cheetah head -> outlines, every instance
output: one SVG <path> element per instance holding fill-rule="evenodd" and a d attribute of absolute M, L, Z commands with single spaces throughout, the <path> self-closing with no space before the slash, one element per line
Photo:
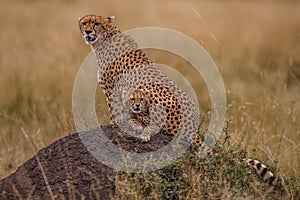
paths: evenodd
<path fill-rule="evenodd" d="M 135 90 L 131 92 L 126 96 L 125 102 L 127 106 L 129 106 L 131 112 L 137 114 L 147 111 L 150 104 L 150 100 L 148 96 L 145 91 L 139 90 Z"/>
<path fill-rule="evenodd" d="M 79 27 L 85 41 L 88 45 L 91 45 L 98 41 L 101 36 L 101 34 L 107 30 L 114 19 L 114 16 L 104 17 L 100 15 L 86 15 L 81 18 L 78 19 L 78 21 Z"/>

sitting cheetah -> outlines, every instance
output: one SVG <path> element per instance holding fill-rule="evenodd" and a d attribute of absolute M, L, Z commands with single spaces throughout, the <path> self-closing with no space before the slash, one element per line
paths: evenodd
<path fill-rule="evenodd" d="M 157 113 L 154 123 L 151 127 L 156 127 L 156 130 L 148 130 L 148 134 L 145 129 L 141 137 L 145 141 L 149 141 L 150 137 L 149 132 L 159 132 L 158 127 L 164 126 L 167 133 L 176 136 L 180 135 L 185 143 L 184 148 L 189 146 L 199 126 L 199 120 L 195 105 L 192 99 L 185 93 L 171 80 L 156 67 L 153 63 L 138 46 L 136 42 L 129 36 L 122 33 L 119 29 L 112 25 L 112 21 L 115 17 L 107 17 L 92 15 L 88 15 L 79 19 L 79 26 L 86 43 L 91 46 L 97 58 L 98 64 L 98 82 L 106 97 L 108 104 L 110 116 L 110 123 L 120 125 L 124 124 L 125 115 L 122 100 L 122 95 L 127 92 L 137 89 L 141 89 L 148 92 L 153 100 L 150 104 L 155 104 L 151 113 Z"/>
<path fill-rule="evenodd" d="M 164 74 L 160 71 L 138 46 L 134 39 L 127 35 L 122 33 L 119 29 L 112 24 L 114 17 L 105 17 L 98 15 L 86 15 L 79 19 L 79 27 L 85 41 L 89 45 L 90 45 L 96 56 L 98 64 L 98 82 L 106 97 L 108 104 L 110 116 L 110 123 L 116 123 L 139 133 L 142 140 L 146 142 L 151 139 L 151 135 L 157 132 L 161 129 L 175 137 L 183 136 L 189 145 L 193 141 L 200 144 L 209 150 L 196 135 L 199 125 L 199 120 L 195 105 L 192 99 Z M 267 171 L 264 165 L 250 159 L 246 161 L 256 169 L 264 178 L 267 173 L 268 175 L 267 181 L 272 184 L 276 179 L 271 172 Z M 128 104 L 124 106 L 123 99 L 129 93 L 129 97 L 127 100 Z"/>

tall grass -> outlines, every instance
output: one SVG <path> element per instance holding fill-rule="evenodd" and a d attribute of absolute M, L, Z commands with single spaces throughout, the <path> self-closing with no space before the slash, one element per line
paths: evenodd
<path fill-rule="evenodd" d="M 300 125 L 299 120 L 300 100 L 300 22 L 299 3 L 295 1 L 248 1 L 230 1 L 226 2 L 214 1 L 143 1 L 113 1 L 93 0 L 88 2 L 67 0 L 49 2 L 43 1 L 3 1 L 0 10 L 0 75 L 0 178 L 8 175 L 39 149 L 55 140 L 75 131 L 72 120 L 71 99 L 73 82 L 78 68 L 90 49 L 84 44 L 77 27 L 77 18 L 88 13 L 98 13 L 117 16 L 115 24 L 124 30 L 137 27 L 150 26 L 166 27 L 180 31 L 194 38 L 205 47 L 217 64 L 222 74 L 228 95 L 229 109 L 228 116 L 231 120 L 229 133 L 239 142 L 250 150 L 254 156 L 279 166 L 282 175 L 299 174 L 300 168 Z M 199 76 L 195 76 L 192 70 L 188 71 L 184 61 L 166 53 L 150 51 L 149 55 L 155 61 L 171 65 L 186 76 L 197 90 L 199 101 L 204 114 L 209 112 L 210 102 L 205 84 Z M 106 111 L 103 95 L 99 92 L 97 110 L 102 113 Z M 35 148 L 30 147 L 30 140 Z"/>

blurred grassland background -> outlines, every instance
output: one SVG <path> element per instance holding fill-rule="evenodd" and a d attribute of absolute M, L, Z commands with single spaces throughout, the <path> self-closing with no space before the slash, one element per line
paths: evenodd
<path fill-rule="evenodd" d="M 72 88 L 76 73 L 81 63 L 90 50 L 81 37 L 77 23 L 77 18 L 91 13 L 116 16 L 115 25 L 124 30 L 140 27 L 153 26 L 164 27 L 176 30 L 188 35 L 198 41 L 208 52 L 216 63 L 223 77 L 227 93 L 229 130 L 230 135 L 238 142 L 247 147 L 253 156 L 278 165 L 281 175 L 299 174 L 300 168 L 300 14 L 300 2 L 296 1 L 207 1 L 185 0 L 160 1 L 156 0 L 148 1 L 132 0 L 128 1 L 114 0 L 109 1 L 99 0 L 31 1 L 2 0 L 0 4 L 0 120 L 0 178 L 8 175 L 40 149 L 54 141 L 76 131 L 73 124 L 71 105 L 72 101 Z M 184 75 L 191 83 L 197 92 L 202 113 L 208 123 L 210 105 L 210 101 L 206 86 L 200 76 L 195 75 L 189 64 L 178 57 L 165 52 L 147 50 L 150 58 L 156 62 L 166 64 L 173 67 Z M 107 123 L 107 107 L 100 89 L 97 94 L 97 108 L 102 125 Z"/>

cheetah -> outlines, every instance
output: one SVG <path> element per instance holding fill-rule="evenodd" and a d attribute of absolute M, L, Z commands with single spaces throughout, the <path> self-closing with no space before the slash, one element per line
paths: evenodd
<path fill-rule="evenodd" d="M 108 106 L 110 123 L 122 126 L 129 131 L 137 132 L 142 141 L 146 142 L 150 140 L 152 135 L 162 130 L 168 134 L 178 137 L 183 137 L 187 147 L 192 143 L 200 144 L 202 149 L 204 146 L 208 151 L 211 149 L 196 137 L 199 126 L 199 117 L 197 113 L 195 104 L 191 98 L 184 92 L 171 80 L 157 68 L 151 60 L 146 55 L 143 50 L 138 48 L 138 44 L 128 35 L 122 33 L 117 27 L 112 24 L 114 16 L 105 17 L 100 15 L 86 15 L 78 19 L 79 28 L 86 43 L 90 45 L 97 59 L 98 76 L 98 83 L 105 94 Z M 271 172 L 265 170 L 265 166 L 251 159 L 245 161 L 254 168 L 264 179 L 268 173 L 267 182 L 274 184 L 276 179 Z M 124 96 L 127 103 L 124 104 Z"/>
<path fill-rule="evenodd" d="M 126 120 L 125 125 L 127 122 L 132 131 L 142 135 L 139 136 L 143 140 L 141 141 L 149 142 L 150 140 L 150 135 L 152 135 L 146 131 L 150 131 L 156 129 L 159 131 L 159 126 L 153 126 L 145 128 L 146 126 L 150 124 L 150 118 L 149 111 L 150 99 L 148 95 L 142 90 L 135 90 L 129 93 L 123 98 L 125 106 L 124 110 L 125 112 L 129 111 Z"/>
<path fill-rule="evenodd" d="M 123 113 L 122 104 L 122 95 L 127 92 L 137 89 L 148 91 L 153 100 L 150 103 L 153 109 L 150 113 L 160 113 L 155 119 L 156 127 L 164 126 L 168 134 L 176 136 L 180 134 L 186 142 L 186 146 L 189 146 L 199 126 L 199 121 L 195 105 L 192 99 L 185 93 L 171 80 L 156 67 L 153 63 L 138 46 L 138 44 L 129 36 L 121 32 L 118 28 L 112 25 L 113 17 L 106 17 L 94 15 L 88 15 L 79 19 L 79 26 L 86 43 L 90 45 L 96 56 L 98 64 L 98 82 L 106 97 L 109 109 L 110 117 L 110 123 L 115 124 L 123 124 L 126 113 Z M 150 137 L 145 130 L 141 138 L 148 142 Z M 160 131 L 157 129 L 148 132 Z"/>

